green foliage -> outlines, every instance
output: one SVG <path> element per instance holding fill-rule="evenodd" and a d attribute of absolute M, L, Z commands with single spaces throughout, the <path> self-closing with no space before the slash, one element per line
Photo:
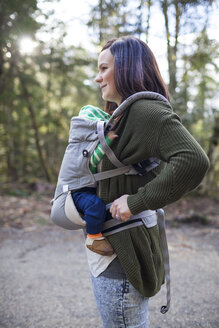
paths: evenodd
<path fill-rule="evenodd" d="M 66 27 L 64 23 L 57 20 L 52 20 L 53 24 L 48 24 L 54 12 L 42 13 L 39 8 L 37 0 L 9 0 L 0 2 L 0 157 L 0 181 L 26 181 L 44 179 L 51 181 L 56 180 L 60 165 L 67 142 L 71 116 L 77 115 L 80 108 L 88 103 L 97 105 L 99 100 L 97 89 L 93 81 L 96 72 L 97 54 L 93 54 L 81 47 L 67 46 L 64 42 L 66 34 Z M 149 30 L 150 22 L 157 18 L 152 15 L 151 7 L 158 3 L 165 19 L 162 28 L 166 30 L 167 56 L 169 67 L 170 90 L 172 94 L 174 110 L 180 115 L 185 125 L 205 149 L 211 161 L 212 165 L 204 184 L 206 193 L 217 195 L 219 188 L 219 149 L 217 96 L 218 92 L 218 44 L 208 36 L 208 30 L 210 6 L 214 1 L 189 0 L 185 1 L 159 0 L 154 1 L 106 0 L 99 0 L 97 4 L 91 8 L 90 19 L 87 24 L 91 33 L 90 38 L 97 47 L 101 47 L 109 38 L 129 34 L 146 39 L 155 32 Z M 20 39 L 24 36 L 30 36 L 35 42 L 34 51 L 27 53 L 22 52 L 19 45 Z M 194 41 L 187 47 L 183 42 L 183 33 L 191 33 L 195 35 Z M 40 39 L 39 31 L 51 36 L 49 41 L 45 42 Z M 205 15 L 200 16 L 204 11 Z"/>
<path fill-rule="evenodd" d="M 36 39 L 35 33 L 41 25 L 35 20 L 40 13 L 37 7 L 37 1 L 30 1 L 26 0 L 21 2 L 13 1 L 4 2 L 1 6 L 1 21 L 0 25 L 1 39 L 0 65 L 1 69 L 0 80 L 1 91 L 0 98 L 0 115 L 1 119 L 0 132 L 0 146 L 2 158 L 0 165 L 1 175 L 1 181 L 7 181 L 25 180 L 34 176 L 37 179 L 46 177 L 49 181 L 56 180 L 61 161 L 68 138 L 68 134 L 70 123 L 70 118 L 78 113 L 79 109 L 88 102 L 95 103 L 97 99 L 95 86 L 88 83 L 93 77 L 92 65 L 93 60 L 88 52 L 78 47 L 67 47 L 63 42 L 64 33 L 59 34 L 50 42 L 45 43 Z M 37 45 L 32 53 L 21 53 L 19 46 L 19 37 L 28 35 L 35 39 Z"/>
<path fill-rule="evenodd" d="M 88 26 L 92 27 L 94 32 L 95 32 L 96 38 L 95 42 L 99 45 L 103 46 L 106 41 L 112 37 L 117 37 L 123 35 L 132 34 L 132 24 L 130 20 L 130 16 L 129 10 L 127 6 L 128 2 L 127 0 L 99 0 L 97 4 L 91 10 L 91 18 L 88 23 Z"/>
<path fill-rule="evenodd" d="M 1 42 L 9 41 L 13 41 L 17 39 L 17 37 L 26 33 L 32 34 L 39 28 L 39 24 L 33 19 L 32 15 L 37 9 L 37 0 L 25 0 L 21 1 L 13 0 L 6 1 L 1 1 L 0 5 L 1 21 Z"/>

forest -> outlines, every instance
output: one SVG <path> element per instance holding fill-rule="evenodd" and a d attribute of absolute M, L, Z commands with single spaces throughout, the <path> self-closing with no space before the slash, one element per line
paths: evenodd
<path fill-rule="evenodd" d="M 184 125 L 204 149 L 210 161 L 210 168 L 199 187 L 179 200 L 164 207 L 171 269 L 171 307 L 167 314 L 160 314 L 160 308 L 166 300 L 166 286 L 162 287 L 161 292 L 150 299 L 149 326 L 155 328 L 218 328 L 218 282 L 219 260 L 218 254 L 219 212 L 219 59 L 219 0 L 4 0 L 0 0 L 0 264 L 0 280 L 1 284 L 0 303 L 0 327 L 10 327 L 59 328 L 63 327 L 82 328 L 102 328 L 91 287 L 89 269 L 86 256 L 83 230 L 69 230 L 58 227 L 51 219 L 51 204 L 62 159 L 67 145 L 71 118 L 77 115 L 82 106 L 89 104 L 103 108 L 103 104 L 98 86 L 94 80 L 97 74 L 97 59 L 102 47 L 108 39 L 125 35 L 133 35 L 146 42 L 152 50 L 156 58 L 163 78 L 169 89 L 172 107 Z M 157 249 L 158 245 L 147 228 L 148 244 L 144 246 Z M 123 278 L 124 304 L 128 299 L 128 285 Z M 141 258 L 136 250 L 136 257 Z"/>
<path fill-rule="evenodd" d="M 97 72 L 97 55 L 104 43 L 113 36 L 132 35 L 139 37 L 150 45 L 154 32 L 152 26 L 158 11 L 162 18 L 158 23 L 163 32 L 155 36 L 162 39 L 160 44 L 165 44 L 166 62 L 166 72 L 165 81 L 168 85 L 174 110 L 181 118 L 183 123 L 205 150 L 212 166 L 198 190 L 200 194 L 217 199 L 219 188 L 219 142 L 218 73 L 218 41 L 216 37 L 217 31 L 215 26 L 215 39 L 211 33 L 213 15 L 218 9 L 218 1 L 192 0 L 116 0 L 99 0 L 89 5 L 89 18 L 79 22 L 87 27 L 89 43 L 93 47 L 71 44 L 64 42 L 68 33 L 65 21 L 57 18 L 51 4 L 58 1 L 16 0 L 0 1 L 0 156 L 0 188 L 4 189 L 5 185 L 14 183 L 33 184 L 40 181 L 55 184 L 65 148 L 67 144 L 70 121 L 71 117 L 77 114 L 82 106 L 88 104 L 103 106 L 94 78 Z M 31 42 L 22 48 L 20 42 L 24 37 Z M 80 25 L 77 31 L 72 31 L 72 34 L 80 33 Z M 48 10 L 42 9 L 48 4 Z"/>

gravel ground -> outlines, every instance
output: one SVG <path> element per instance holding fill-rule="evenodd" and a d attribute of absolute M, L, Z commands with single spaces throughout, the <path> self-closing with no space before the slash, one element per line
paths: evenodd
<path fill-rule="evenodd" d="M 19 229 L 4 227 L 0 229 L 0 282 L 1 286 L 0 301 L 0 328 L 11 328 L 98 328 L 102 327 L 95 305 L 90 284 L 88 270 L 84 248 L 83 234 L 79 231 L 74 232 L 66 231 L 54 226 Z M 214 228 L 187 225 L 183 225 L 177 228 L 169 227 L 167 230 L 171 264 L 171 275 L 172 301 L 171 310 L 165 315 L 160 314 L 159 310 L 165 301 L 165 287 L 150 301 L 150 328 L 219 328 L 218 312 L 219 308 L 218 281 L 219 264 L 218 247 L 218 230 Z"/>

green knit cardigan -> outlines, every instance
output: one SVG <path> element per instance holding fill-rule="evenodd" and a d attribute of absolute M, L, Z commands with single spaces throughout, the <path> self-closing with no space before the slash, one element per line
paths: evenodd
<path fill-rule="evenodd" d="M 131 212 L 135 214 L 148 209 L 154 210 L 178 200 L 186 193 L 197 187 L 200 183 L 209 167 L 209 160 L 201 147 L 181 123 L 179 117 L 174 113 L 169 105 L 157 100 L 142 99 L 137 101 L 128 108 L 115 130 L 119 137 L 114 142 L 111 147 L 120 161 L 125 165 L 134 164 L 146 160 L 151 157 L 159 158 L 162 162 L 158 167 L 144 176 L 131 176 L 123 175 L 100 181 L 97 194 L 108 204 L 124 194 L 128 194 L 128 205 Z M 159 231 L 158 226 L 147 229 L 144 225 L 119 232 L 107 237 L 115 251 L 130 283 L 144 296 L 149 297 L 156 294 L 164 281 L 164 271 L 160 245 Z M 114 169 L 113 165 L 105 155 L 100 170 L 103 171 Z"/>

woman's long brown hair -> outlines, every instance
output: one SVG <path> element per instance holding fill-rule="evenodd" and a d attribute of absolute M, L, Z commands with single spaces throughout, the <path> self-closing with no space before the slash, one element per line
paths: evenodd
<path fill-rule="evenodd" d="M 122 102 L 131 95 L 137 92 L 144 91 L 151 91 L 159 93 L 169 100 L 169 92 L 162 78 L 155 58 L 152 52 L 146 43 L 132 36 L 127 36 L 119 38 L 114 38 L 108 41 L 101 51 L 109 48 L 114 58 L 114 75 L 115 85 L 118 92 L 122 97 Z M 111 114 L 117 106 L 114 102 L 106 102 L 105 111 Z"/>

